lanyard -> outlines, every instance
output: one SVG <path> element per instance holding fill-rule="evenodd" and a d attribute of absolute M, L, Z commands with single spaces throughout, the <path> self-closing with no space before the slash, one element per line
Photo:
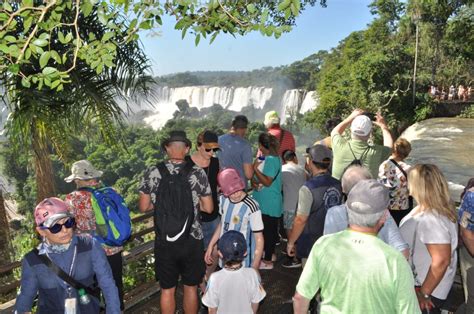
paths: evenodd
<path fill-rule="evenodd" d="M 69 268 L 69 276 L 72 277 L 72 274 L 74 266 L 77 253 L 77 247 L 75 244 L 74 249 L 73 257 Z M 48 253 L 46 251 L 46 254 L 50 260 L 52 260 L 51 259 Z M 68 287 L 69 290 L 70 288 L 70 286 L 64 281 L 63 280 Z"/>

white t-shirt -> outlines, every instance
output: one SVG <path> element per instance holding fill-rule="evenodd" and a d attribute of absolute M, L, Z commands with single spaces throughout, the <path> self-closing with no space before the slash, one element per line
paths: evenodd
<path fill-rule="evenodd" d="M 283 200 L 283 209 L 286 211 L 296 211 L 298 199 L 298 192 L 300 188 L 306 181 L 305 171 L 303 167 L 299 165 L 290 162 L 282 165 L 282 178 Z"/>
<path fill-rule="evenodd" d="M 417 212 L 418 206 L 400 222 L 400 231 L 403 237 L 410 247 L 410 263 L 414 265 L 416 270 L 417 275 L 415 279 L 415 284 L 421 286 L 426 277 L 432 261 L 431 257 L 425 244 L 451 244 L 451 261 L 441 281 L 432 293 L 434 297 L 445 300 L 452 286 L 456 270 L 457 260 L 457 254 L 456 250 L 458 241 L 458 235 L 457 224 L 449 220 L 447 217 L 437 214 L 436 211 L 430 212 Z M 416 239 L 413 241 L 416 230 Z"/>
<path fill-rule="evenodd" d="M 243 267 L 237 270 L 231 270 L 223 269 L 212 274 L 209 279 L 205 293 L 202 299 L 203 304 L 210 308 L 217 308 L 217 313 L 253 313 L 251 306 L 252 303 L 258 303 L 267 295 L 262 286 L 257 273 L 253 268 L 247 268 Z"/>

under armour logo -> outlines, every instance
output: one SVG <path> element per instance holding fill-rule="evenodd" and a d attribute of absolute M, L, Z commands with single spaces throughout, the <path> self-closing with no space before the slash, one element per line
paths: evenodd
<path fill-rule="evenodd" d="M 233 245 L 236 250 L 237 248 L 238 242 L 237 244 L 236 240 L 234 243 L 233 241 Z"/>

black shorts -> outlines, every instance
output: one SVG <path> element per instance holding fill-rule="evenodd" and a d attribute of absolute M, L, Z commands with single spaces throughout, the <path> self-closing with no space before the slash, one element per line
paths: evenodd
<path fill-rule="evenodd" d="M 164 289 L 169 289 L 177 286 L 179 275 L 183 284 L 189 286 L 195 286 L 201 283 L 205 273 L 204 250 L 203 241 L 194 239 L 190 235 L 189 238 L 173 242 L 162 242 L 155 239 L 155 272 L 156 278 L 160 283 L 160 287 Z"/>

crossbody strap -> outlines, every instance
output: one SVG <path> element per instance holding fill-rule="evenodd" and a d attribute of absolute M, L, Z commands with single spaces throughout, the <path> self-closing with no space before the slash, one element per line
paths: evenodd
<path fill-rule="evenodd" d="M 94 289 L 84 285 L 76 280 L 70 276 L 59 267 L 53 262 L 51 260 L 47 255 L 40 255 L 38 250 L 34 249 L 33 251 L 39 259 L 64 281 L 77 290 L 84 289 L 88 294 L 100 299 L 100 289 Z"/>
<path fill-rule="evenodd" d="M 408 180 L 408 177 L 406 171 L 393 159 L 388 159 L 400 170 L 407 180 Z"/>
<path fill-rule="evenodd" d="M 362 160 L 368 151 L 370 147 L 371 146 L 367 146 L 367 147 L 363 152 L 360 157 L 361 158 L 357 158 L 355 155 L 355 154 L 352 149 L 350 143 L 348 143 L 350 150 L 354 158 L 354 159 L 358 159 L 358 160 L 362 161 Z"/>
<path fill-rule="evenodd" d="M 279 142 L 280 146 L 281 145 L 284 137 L 285 131 L 286 130 L 281 129 L 280 137 Z"/>

